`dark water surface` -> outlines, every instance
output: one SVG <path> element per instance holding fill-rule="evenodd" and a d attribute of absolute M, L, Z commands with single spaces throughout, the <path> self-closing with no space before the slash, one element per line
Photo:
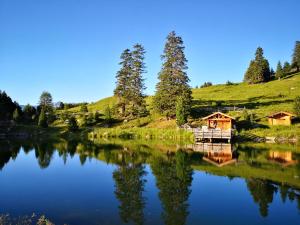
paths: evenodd
<path fill-rule="evenodd" d="M 0 143 L 0 214 L 9 214 L 13 217 L 35 214 L 44 215 L 56 224 L 164 224 L 170 225 L 197 224 L 273 224 L 288 225 L 300 224 L 300 149 L 296 146 L 267 145 L 255 144 L 233 146 L 229 145 L 217 146 L 183 146 L 166 143 L 149 143 L 115 140 L 95 144 L 63 141 L 53 142 L 48 141 L 25 143 L 14 141 L 5 141 Z"/>

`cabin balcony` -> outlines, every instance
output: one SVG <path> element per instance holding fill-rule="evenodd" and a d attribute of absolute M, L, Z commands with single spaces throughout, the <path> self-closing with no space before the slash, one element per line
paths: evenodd
<path fill-rule="evenodd" d="M 196 142 L 208 140 L 209 140 L 211 143 L 213 139 L 226 140 L 230 141 L 232 139 L 233 135 L 233 129 L 226 129 L 226 130 L 218 128 L 212 129 L 207 129 L 203 127 L 201 128 L 203 129 L 196 129 L 194 130 L 195 140 Z"/>

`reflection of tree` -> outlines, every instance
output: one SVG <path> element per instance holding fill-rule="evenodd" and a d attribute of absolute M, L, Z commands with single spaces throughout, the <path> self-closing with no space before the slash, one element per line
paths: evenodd
<path fill-rule="evenodd" d="M 283 203 L 285 203 L 288 193 L 289 187 L 285 185 L 281 185 L 279 188 L 281 197 Z"/>
<path fill-rule="evenodd" d="M 145 205 L 145 198 L 143 197 L 143 193 L 146 180 L 143 178 L 146 174 L 144 166 L 140 163 L 125 163 L 125 159 L 119 166 L 113 173 L 113 177 L 115 181 L 115 194 L 120 203 L 119 208 L 120 212 L 120 216 L 123 222 L 127 223 L 132 221 L 135 224 L 143 224 L 144 220 L 144 214 L 143 210 Z"/>
<path fill-rule="evenodd" d="M 0 152 L 0 170 L 2 170 L 6 164 L 7 163 L 8 163 L 10 159 L 11 159 L 15 160 L 20 151 L 21 145 L 17 144 L 19 143 L 12 144 L 8 142 L 1 142 L 0 147 L 1 145 Z"/>
<path fill-rule="evenodd" d="M 39 143 L 37 144 L 35 149 L 36 157 L 38 160 L 39 165 L 41 169 L 47 168 L 50 164 L 52 158 L 53 152 L 54 154 L 54 149 L 51 143 L 50 143 L 42 142 L 44 143 Z"/>
<path fill-rule="evenodd" d="M 167 161 L 162 158 L 154 158 L 151 165 L 152 171 L 156 178 L 156 182 L 157 186 L 160 190 L 159 195 L 164 211 L 162 215 L 165 225 L 181 225 L 185 224 L 186 219 L 189 213 L 188 210 L 188 198 L 191 192 L 190 188 L 192 180 L 192 171 L 191 167 L 189 163 L 188 156 L 185 152 L 179 151 L 175 154 L 175 158 L 169 158 Z"/>
<path fill-rule="evenodd" d="M 277 190 L 277 188 L 271 183 L 267 181 L 259 179 L 250 179 L 246 181 L 247 183 L 248 189 L 250 192 L 255 202 L 259 205 L 260 211 L 261 216 L 266 217 L 268 216 L 268 211 L 269 203 L 272 203 L 273 199 L 273 195 Z"/>

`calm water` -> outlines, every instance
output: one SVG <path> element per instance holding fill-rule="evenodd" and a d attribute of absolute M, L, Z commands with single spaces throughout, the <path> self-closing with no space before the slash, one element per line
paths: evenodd
<path fill-rule="evenodd" d="M 53 143 L 48 141 L 38 143 L 6 142 L 0 142 L 0 214 L 9 214 L 13 217 L 35 214 L 43 214 L 56 224 L 164 224 L 170 225 L 197 224 L 300 224 L 300 150 L 295 146 L 266 145 L 184 146 L 160 143 L 141 143 L 130 141 L 116 141 L 94 144 L 62 141 Z M 192 148 L 198 152 L 191 151 Z"/>

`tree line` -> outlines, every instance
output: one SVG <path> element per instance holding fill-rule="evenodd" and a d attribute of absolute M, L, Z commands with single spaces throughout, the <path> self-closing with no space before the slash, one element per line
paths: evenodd
<path fill-rule="evenodd" d="M 287 62 L 287 61 L 283 64 L 279 61 L 277 65 L 276 72 L 271 68 L 270 68 L 268 60 L 264 57 L 264 52 L 262 48 L 258 47 L 255 53 L 255 59 L 251 60 L 248 68 L 244 76 L 244 81 L 250 84 L 260 83 L 265 82 L 267 82 L 274 79 L 281 79 L 292 73 L 300 71 L 300 41 L 296 41 L 292 56 L 292 60 L 291 63 Z"/>

